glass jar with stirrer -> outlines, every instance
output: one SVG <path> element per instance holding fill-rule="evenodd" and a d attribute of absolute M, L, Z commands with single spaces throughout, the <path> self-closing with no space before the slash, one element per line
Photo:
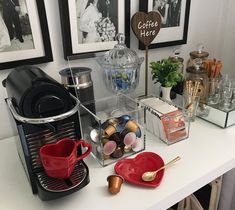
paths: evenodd
<path fill-rule="evenodd" d="M 201 58 L 196 58 L 193 60 L 193 64 L 195 65 L 187 67 L 185 76 L 184 85 L 184 95 L 189 94 L 187 95 L 195 96 L 199 96 L 200 98 L 199 104 L 199 108 L 196 115 L 203 116 L 207 114 L 207 112 L 205 104 L 207 104 L 208 88 L 208 76 L 205 70 L 202 65 L 202 61 L 203 62 Z"/>

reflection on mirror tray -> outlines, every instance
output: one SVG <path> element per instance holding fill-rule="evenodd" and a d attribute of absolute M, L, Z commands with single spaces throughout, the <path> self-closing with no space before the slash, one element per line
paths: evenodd
<path fill-rule="evenodd" d="M 206 107 L 209 111 L 207 116 L 200 116 L 201 118 L 206 120 L 223 128 L 225 128 L 233 125 L 234 123 L 235 125 L 235 107 L 231 108 L 227 110 L 226 109 L 222 109 L 219 105 L 205 105 Z"/>

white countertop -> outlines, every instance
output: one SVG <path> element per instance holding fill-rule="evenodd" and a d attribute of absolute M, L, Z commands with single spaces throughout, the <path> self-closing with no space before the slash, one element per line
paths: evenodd
<path fill-rule="evenodd" d="M 226 129 L 222 129 L 214 125 L 200 119 L 196 119 L 191 125 L 190 132 L 190 137 L 187 139 L 169 146 L 159 140 L 151 134 L 147 133 L 146 140 L 147 146 L 146 151 L 151 151 L 159 154 L 163 159 L 166 162 L 179 155 L 183 158 L 173 166 L 166 169 L 162 182 L 159 187 L 153 189 L 140 187 L 125 183 L 122 186 L 120 193 L 116 195 L 110 195 L 107 190 L 107 176 L 114 173 L 114 164 L 106 167 L 102 167 L 90 156 L 85 159 L 90 171 L 90 183 L 84 188 L 68 196 L 49 202 L 41 201 L 37 195 L 33 195 L 28 181 L 22 166 L 18 157 L 14 141 L 14 137 L 0 141 L 0 205 L 0 210 L 84 210 L 91 210 L 95 209 L 110 210 L 123 210 L 127 209 L 144 210 L 162 210 L 166 209 L 211 181 L 235 167 L 235 126 Z"/>

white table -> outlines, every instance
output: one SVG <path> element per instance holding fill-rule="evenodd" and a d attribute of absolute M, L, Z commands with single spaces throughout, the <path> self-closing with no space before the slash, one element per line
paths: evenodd
<path fill-rule="evenodd" d="M 84 160 L 90 168 L 90 182 L 85 188 L 66 197 L 57 200 L 46 202 L 41 201 L 37 195 L 33 195 L 30 186 L 18 157 L 14 141 L 14 137 L 0 141 L 0 166 L 1 170 L 0 175 L 0 209 L 3 210 L 88 210 L 100 209 L 105 210 L 122 210 L 126 209 L 145 210 L 161 210 L 166 209 L 184 198 L 224 173 L 235 167 L 235 127 L 231 127 L 226 129 L 222 129 L 214 125 L 197 118 L 195 123 L 191 123 L 190 138 L 169 146 L 159 140 L 154 136 L 148 133 L 146 138 L 147 146 L 146 151 L 150 151 L 158 153 L 166 162 L 178 155 L 183 158 L 173 166 L 168 168 L 160 186 L 153 189 L 140 187 L 125 183 L 122 185 L 121 192 L 116 195 L 110 195 L 107 190 L 107 176 L 113 173 L 114 164 L 103 168 L 90 156 Z"/>

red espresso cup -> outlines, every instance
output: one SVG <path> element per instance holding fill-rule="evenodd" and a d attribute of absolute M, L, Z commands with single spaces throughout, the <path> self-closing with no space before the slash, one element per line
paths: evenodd
<path fill-rule="evenodd" d="M 89 144 L 83 140 L 81 140 L 75 141 L 68 138 L 64 138 L 55 143 L 43 145 L 40 149 L 40 155 L 41 161 L 47 175 L 51 177 L 64 179 L 70 177 L 71 173 L 72 173 L 77 162 L 78 161 L 84 158 L 90 153 L 92 148 L 90 144 Z M 80 144 L 83 147 L 87 148 L 86 152 L 80 155 L 77 155 L 77 148 Z"/>

